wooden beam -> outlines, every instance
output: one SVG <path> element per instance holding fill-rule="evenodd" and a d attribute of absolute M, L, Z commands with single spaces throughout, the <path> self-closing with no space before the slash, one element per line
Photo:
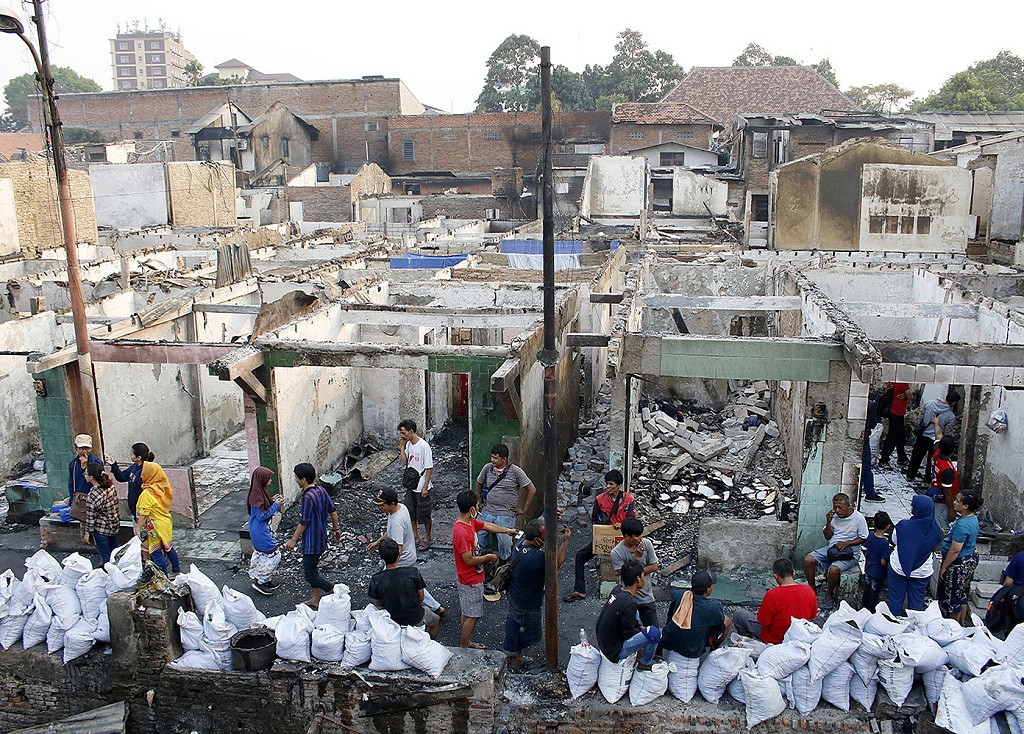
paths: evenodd
<path fill-rule="evenodd" d="M 228 354 L 236 349 L 236 345 L 228 343 L 170 342 L 156 342 L 141 340 L 122 340 L 111 342 L 100 340 L 90 340 L 90 348 L 94 362 L 156 364 L 178 364 L 205 365 Z"/>
<path fill-rule="evenodd" d="M 222 358 L 212 362 L 209 366 L 209 373 L 225 381 L 234 381 L 244 374 L 250 373 L 264 364 L 264 353 L 249 344 L 236 348 Z"/>
<path fill-rule="evenodd" d="M 586 333 L 570 333 L 566 335 L 566 347 L 607 347 L 612 336 L 606 334 Z"/>
<path fill-rule="evenodd" d="M 505 361 L 492 375 L 490 381 L 490 390 L 495 393 L 508 391 L 509 387 L 514 386 L 515 379 L 519 376 L 520 368 L 520 360 L 517 358 L 512 358 Z"/>
<path fill-rule="evenodd" d="M 252 372 L 244 372 L 235 377 L 234 382 L 239 385 L 246 394 L 253 400 L 258 403 L 266 405 L 268 401 L 268 397 L 266 389 L 262 383 L 255 377 Z"/>
<path fill-rule="evenodd" d="M 598 303 L 617 304 L 622 302 L 624 293 L 618 292 L 598 293 L 592 292 L 590 294 L 590 303 Z"/>

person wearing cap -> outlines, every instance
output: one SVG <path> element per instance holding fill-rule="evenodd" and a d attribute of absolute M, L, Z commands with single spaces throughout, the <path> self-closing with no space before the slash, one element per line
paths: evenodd
<path fill-rule="evenodd" d="M 937 504 L 945 504 L 945 512 L 936 507 L 936 520 L 944 531 L 948 529 L 950 525 L 956 518 L 956 514 L 953 508 L 955 498 L 958 493 L 958 473 L 952 457 L 956 450 L 956 443 L 952 436 L 942 434 L 942 427 L 936 427 L 936 433 L 937 439 L 932 457 L 933 477 L 926 494 Z"/>
<path fill-rule="evenodd" d="M 789 558 L 780 558 L 773 563 L 772 572 L 777 586 L 767 591 L 756 614 L 746 609 L 737 609 L 732 616 L 733 627 L 740 634 L 757 638 L 768 644 L 777 644 L 783 642 L 785 634 L 794 619 L 813 620 L 818 614 L 818 606 L 815 590 L 808 585 L 796 582 L 793 563 Z"/>
<path fill-rule="evenodd" d="M 716 649 L 727 637 L 731 628 L 731 619 L 725 613 L 722 603 L 711 598 L 717 578 L 713 571 L 702 569 L 693 574 L 690 590 L 677 590 L 673 592 L 666 625 L 662 633 L 662 647 L 686 658 L 699 658 L 709 649 Z"/>
<path fill-rule="evenodd" d="M 661 630 L 656 626 L 641 627 L 638 617 L 636 597 L 638 591 L 643 588 L 646 581 L 643 566 L 640 562 L 632 559 L 624 563 L 620 571 L 620 584 L 612 590 L 598 618 L 596 628 L 597 646 L 608 661 L 618 663 L 635 653 L 639 653 L 638 670 L 649 670 L 661 639 Z"/>
<path fill-rule="evenodd" d="M 381 543 L 385 538 L 390 538 L 397 544 L 399 552 L 395 567 L 404 568 L 415 567 L 417 559 L 416 537 L 408 508 L 399 501 L 397 491 L 392 488 L 383 488 L 371 502 L 387 515 L 386 529 L 379 538 L 367 545 L 367 552 L 378 550 Z M 424 606 L 441 617 L 446 611 L 428 591 L 424 589 Z"/>
<path fill-rule="evenodd" d="M 69 474 L 68 485 L 69 503 L 73 502 L 75 493 L 88 494 L 92 486 L 86 478 L 86 469 L 89 464 L 98 464 L 103 467 L 103 460 L 92 453 L 93 442 L 90 434 L 80 434 L 75 437 L 74 444 L 76 451 L 76 455 L 69 465 Z"/>

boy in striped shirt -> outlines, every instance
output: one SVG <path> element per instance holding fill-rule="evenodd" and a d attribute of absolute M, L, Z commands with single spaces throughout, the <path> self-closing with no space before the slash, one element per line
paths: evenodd
<path fill-rule="evenodd" d="M 318 608 L 323 593 L 331 594 L 334 587 L 321 576 L 317 568 L 319 561 L 327 546 L 328 541 L 327 520 L 330 516 L 335 542 L 340 542 L 339 522 L 336 507 L 326 489 L 315 483 L 316 475 L 314 467 L 308 463 L 300 463 L 294 467 L 296 482 L 302 492 L 300 520 L 292 537 L 284 546 L 287 551 L 293 550 L 301 538 L 303 555 L 302 564 L 304 577 L 312 589 L 312 596 L 305 603 L 314 609 Z"/>

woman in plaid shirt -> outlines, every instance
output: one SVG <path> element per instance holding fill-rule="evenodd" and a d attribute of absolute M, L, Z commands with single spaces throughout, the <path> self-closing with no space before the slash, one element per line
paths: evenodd
<path fill-rule="evenodd" d="M 102 564 L 106 564 L 110 558 L 112 549 L 117 546 L 117 538 L 120 526 L 120 519 L 117 492 L 110 477 L 103 470 L 103 465 L 93 463 L 88 465 L 85 476 L 93 488 L 86 496 L 86 519 L 82 527 L 82 536 L 85 543 L 94 543 L 101 558 Z"/>

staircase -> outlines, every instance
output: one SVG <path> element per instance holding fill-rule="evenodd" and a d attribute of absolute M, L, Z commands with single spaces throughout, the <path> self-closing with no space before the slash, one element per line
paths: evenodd
<path fill-rule="evenodd" d="M 991 540 L 979 537 L 976 548 L 979 558 L 978 566 L 975 572 L 970 595 L 970 611 L 984 619 L 988 604 L 990 599 L 1000 587 L 1002 573 L 1009 561 L 1008 556 L 996 555 L 991 554 Z"/>

